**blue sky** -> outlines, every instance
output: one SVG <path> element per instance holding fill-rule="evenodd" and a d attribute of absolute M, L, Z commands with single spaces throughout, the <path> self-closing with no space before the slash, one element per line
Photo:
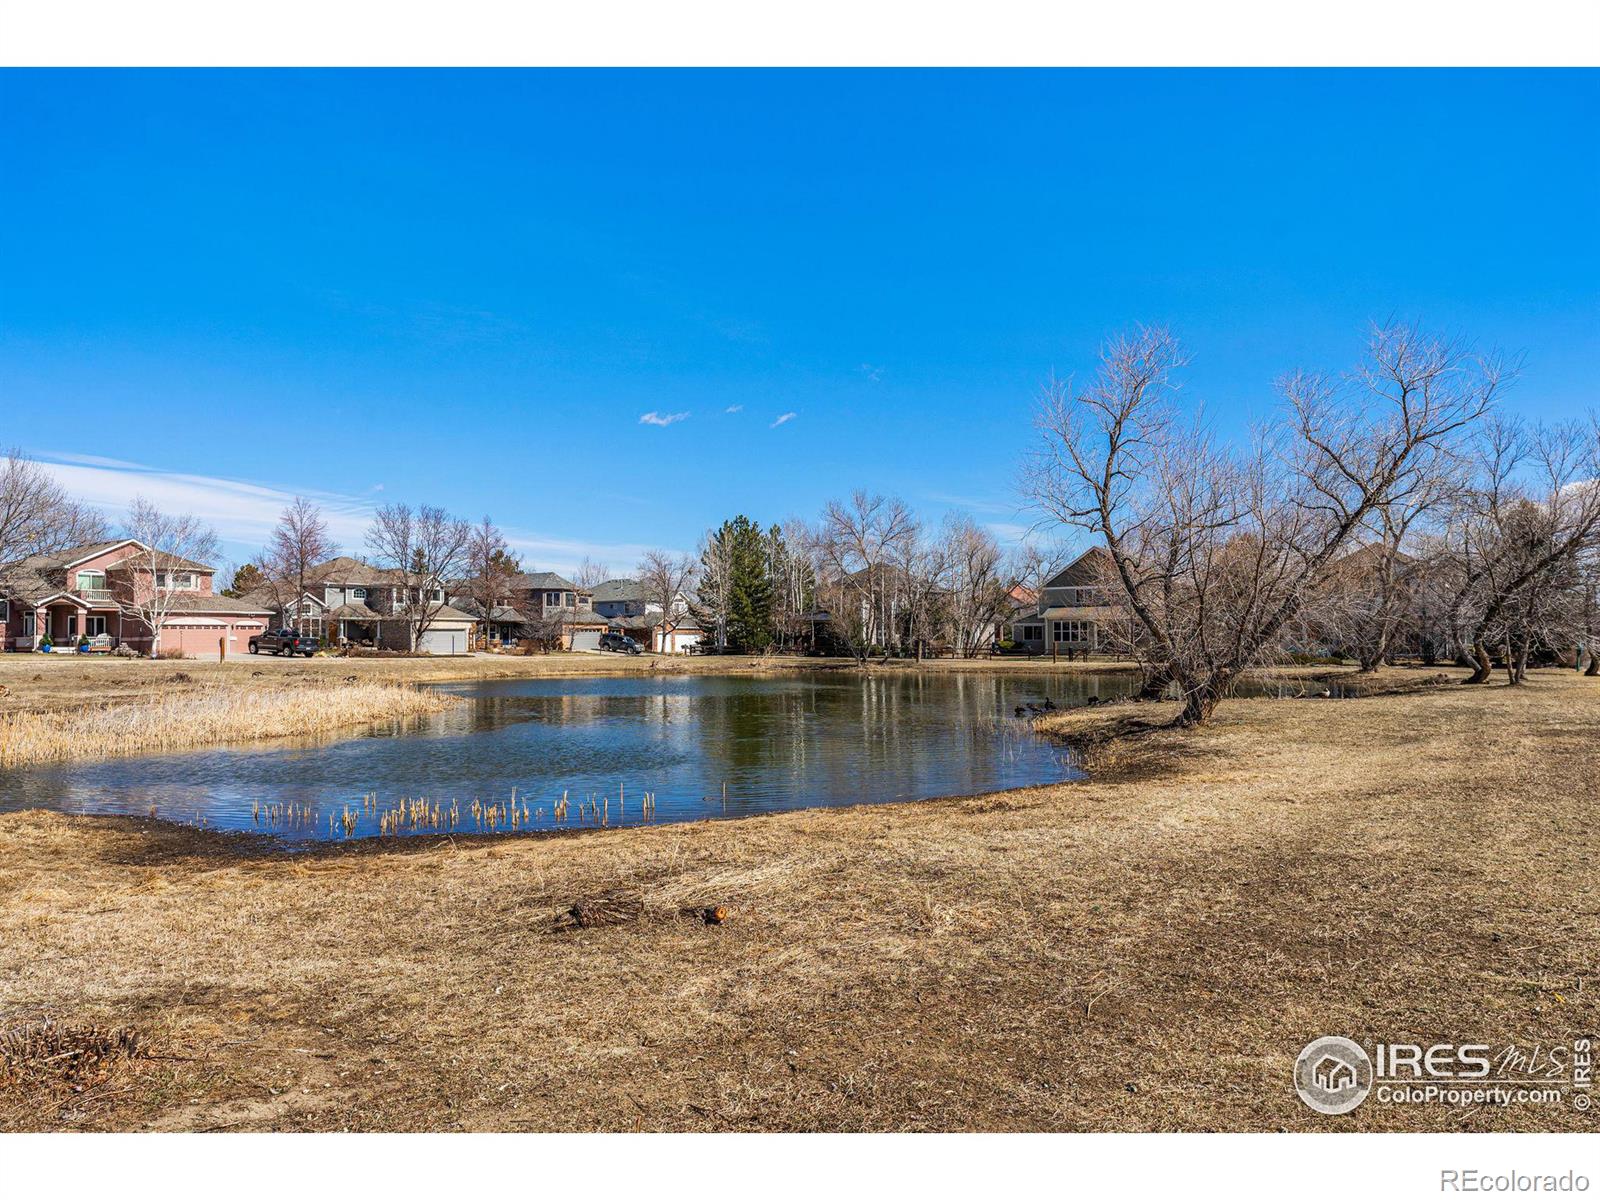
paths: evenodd
<path fill-rule="evenodd" d="M 1008 535 L 1026 523 L 1014 490 L 1038 386 L 1049 373 L 1088 369 L 1102 337 L 1135 321 L 1170 323 L 1192 350 L 1186 386 L 1225 427 L 1268 412 L 1280 371 L 1348 366 L 1370 320 L 1399 315 L 1527 355 L 1511 404 L 1538 416 L 1574 415 L 1593 403 L 1600 358 L 1600 74 L 1550 71 L 567 71 L 0 72 L 0 387 L 16 440 L 84 494 L 114 508 L 136 491 L 212 517 L 242 560 L 292 493 L 322 497 L 346 546 L 358 550 L 369 505 L 408 499 L 502 522 L 532 566 L 564 568 L 587 551 L 622 569 L 647 545 L 691 550 L 705 527 L 742 510 L 762 522 L 803 515 L 857 486 L 901 495 L 932 518 L 963 504 Z"/>

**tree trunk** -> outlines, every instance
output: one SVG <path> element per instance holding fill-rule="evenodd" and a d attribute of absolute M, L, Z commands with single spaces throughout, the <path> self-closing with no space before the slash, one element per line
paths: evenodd
<path fill-rule="evenodd" d="M 1184 727 L 1194 727 L 1208 723 L 1223 695 L 1224 688 L 1221 682 L 1214 678 L 1203 683 L 1184 687 L 1185 704 L 1175 724 Z"/>
<path fill-rule="evenodd" d="M 1160 700 L 1171 682 L 1171 675 L 1163 669 L 1146 668 L 1143 674 L 1141 685 L 1136 694 L 1137 698 L 1144 700 Z"/>
<path fill-rule="evenodd" d="M 1482 684 L 1487 682 L 1492 675 L 1493 665 L 1486 647 L 1480 641 L 1474 643 L 1471 649 L 1471 654 L 1473 673 L 1465 682 L 1469 684 Z"/>
<path fill-rule="evenodd" d="M 1597 655 L 1592 648 L 1589 652 L 1589 662 L 1584 674 L 1589 677 L 1600 676 L 1600 655 Z"/>

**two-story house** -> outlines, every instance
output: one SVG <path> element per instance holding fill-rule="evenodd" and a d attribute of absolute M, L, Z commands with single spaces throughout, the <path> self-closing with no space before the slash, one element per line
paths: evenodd
<path fill-rule="evenodd" d="M 402 572 L 372 565 L 350 556 L 339 556 L 316 565 L 308 574 L 306 592 L 298 597 L 272 593 L 272 589 L 261 589 L 248 597 L 269 607 L 284 625 L 340 644 L 410 651 L 411 623 L 406 614 L 409 599 L 406 580 Z M 425 601 L 440 605 L 416 650 L 437 655 L 464 654 L 470 650 L 474 617 L 448 604 L 442 584 L 431 586 Z"/>
<path fill-rule="evenodd" d="M 1033 653 L 1089 654 L 1109 649 L 1109 627 L 1120 611 L 1110 602 L 1107 589 L 1110 554 L 1101 547 L 1092 547 L 1045 582 L 1035 603 L 1021 607 L 1011 618 L 1011 641 Z"/>
<path fill-rule="evenodd" d="M 511 643 L 522 637 L 538 636 L 572 649 L 598 649 L 599 639 L 607 630 L 607 620 L 593 609 L 593 593 L 554 572 L 525 572 L 507 577 L 499 589 L 501 593 L 487 613 L 478 613 L 478 603 L 469 597 L 474 589 L 465 580 L 451 588 L 452 602 L 478 621 L 480 637 L 489 642 Z"/>
<path fill-rule="evenodd" d="M 160 623 L 159 650 L 199 657 L 245 652 L 249 639 L 267 627 L 268 608 L 214 593 L 214 567 L 169 555 L 151 558 L 150 549 L 132 538 L 79 545 L 56 553 L 35 555 L 0 568 L 0 644 L 12 651 L 40 650 L 46 642 L 58 651 L 75 650 L 87 637 L 93 649 L 109 649 L 122 644 L 148 654 L 156 641 L 153 630 L 133 609 L 156 588 L 167 594 Z"/>
<path fill-rule="evenodd" d="M 634 578 L 609 579 L 595 586 L 593 593 L 593 609 L 606 618 L 610 629 L 630 636 L 653 651 L 663 653 L 686 653 L 699 644 L 703 632 L 691 612 L 688 598 L 681 594 L 674 598 L 669 618 L 658 601 L 648 598 L 643 584 Z"/>
<path fill-rule="evenodd" d="M 606 620 L 594 610 L 592 592 L 553 572 L 524 572 L 508 580 L 509 604 L 545 628 L 560 625 L 560 639 L 569 649 L 588 650 L 598 649 L 600 636 L 607 630 Z"/>

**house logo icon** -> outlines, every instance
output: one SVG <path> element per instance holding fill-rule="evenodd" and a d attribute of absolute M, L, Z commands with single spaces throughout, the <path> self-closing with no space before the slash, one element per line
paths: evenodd
<path fill-rule="evenodd" d="M 1296 1092 L 1307 1106 L 1320 1113 L 1334 1115 L 1351 1112 L 1365 1100 L 1372 1087 L 1373 1071 L 1370 1058 L 1360 1045 L 1345 1037 L 1329 1036 L 1314 1040 L 1301 1051 L 1295 1063 L 1294 1078 Z"/>

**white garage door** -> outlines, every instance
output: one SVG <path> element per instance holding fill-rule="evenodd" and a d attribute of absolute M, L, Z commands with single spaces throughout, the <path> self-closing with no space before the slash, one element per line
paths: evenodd
<path fill-rule="evenodd" d="M 422 636 L 419 649 L 433 655 L 458 655 L 467 653 L 467 633 L 463 630 L 430 629 Z"/>
<path fill-rule="evenodd" d="M 598 650 L 601 631 L 597 630 L 574 631 L 572 645 L 574 650 Z"/>

